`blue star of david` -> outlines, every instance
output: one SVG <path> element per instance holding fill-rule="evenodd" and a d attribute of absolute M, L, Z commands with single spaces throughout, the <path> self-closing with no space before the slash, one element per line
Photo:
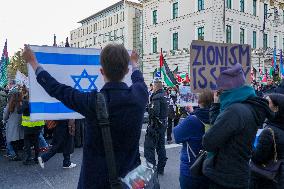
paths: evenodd
<path fill-rule="evenodd" d="M 75 83 L 74 88 L 77 89 L 82 92 L 89 92 L 93 90 L 96 90 L 97 88 L 95 84 L 95 82 L 98 77 L 98 75 L 89 75 L 85 69 L 84 69 L 80 76 L 71 75 L 71 77 Z M 88 79 L 90 83 L 89 87 L 87 89 L 83 89 L 80 84 L 80 81 L 83 79 Z"/>

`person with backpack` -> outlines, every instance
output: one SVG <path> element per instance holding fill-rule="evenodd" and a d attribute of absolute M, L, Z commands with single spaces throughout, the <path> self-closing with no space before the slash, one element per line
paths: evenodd
<path fill-rule="evenodd" d="M 123 45 L 109 44 L 102 51 L 100 57 L 100 63 L 102 67 L 100 71 L 104 78 L 105 84 L 101 90 L 105 97 L 109 114 L 110 127 L 113 144 L 117 175 L 122 178 L 126 176 L 129 172 L 139 166 L 141 163 L 139 151 L 139 142 L 144 114 L 148 100 L 148 91 L 142 74 L 139 70 L 138 57 L 137 53 L 133 52 L 131 58 Z M 23 55 L 26 62 L 30 63 L 36 74 L 38 83 L 42 86 L 49 95 L 56 98 L 69 108 L 74 110 L 85 116 L 86 120 L 83 151 L 83 157 L 80 176 L 78 185 L 78 189 L 108 189 L 116 183 L 110 182 L 109 173 L 107 166 L 105 151 L 102 135 L 97 119 L 96 104 L 97 91 L 87 92 L 84 93 L 58 82 L 46 71 L 38 64 L 35 55 L 28 46 L 26 46 Z M 131 62 L 132 68 L 132 75 L 131 77 L 133 85 L 129 86 L 122 81 L 129 71 L 129 62 Z"/>
<path fill-rule="evenodd" d="M 196 109 L 176 127 L 173 129 L 174 136 L 176 143 L 182 143 L 183 145 L 180 155 L 180 175 L 179 180 L 181 189 L 202 189 L 204 182 L 202 177 L 198 177 L 191 175 L 190 170 L 191 165 L 194 163 L 200 150 L 202 150 L 202 138 L 210 123 L 209 116 L 209 110 L 213 101 L 213 92 L 208 90 L 207 90 L 200 93 L 198 101 L 199 106 L 200 107 Z"/>
<path fill-rule="evenodd" d="M 238 63 L 221 73 L 216 82 L 218 91 L 214 95 L 214 103 L 210 110 L 210 120 L 213 124 L 203 137 L 202 145 L 207 152 L 207 156 L 203 164 L 203 173 L 208 179 L 210 189 L 247 189 L 249 186 L 249 179 L 250 173 L 249 162 L 255 137 L 259 126 L 262 125 L 267 116 L 271 116 L 271 112 L 268 106 L 268 101 L 256 96 L 254 89 L 250 86 L 246 85 L 246 78 L 241 64 Z"/>
<path fill-rule="evenodd" d="M 260 134 L 256 148 L 253 152 L 253 155 L 251 160 L 256 166 L 263 167 L 269 165 L 273 160 L 277 159 L 277 161 L 282 161 L 282 162 L 277 170 L 277 174 L 273 182 L 273 180 L 260 175 L 252 170 L 250 182 L 250 189 L 280 189 L 284 188 L 284 95 L 280 94 L 272 93 L 265 98 L 269 101 L 269 106 L 271 110 L 275 113 L 275 117 L 268 120 L 266 125 L 264 129 Z"/>

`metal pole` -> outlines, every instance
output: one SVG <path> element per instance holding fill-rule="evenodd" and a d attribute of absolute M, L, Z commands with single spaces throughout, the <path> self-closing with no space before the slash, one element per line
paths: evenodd
<path fill-rule="evenodd" d="M 226 18 L 226 0 L 223 0 L 223 43 L 227 42 L 226 41 L 226 22 L 225 24 Z"/>

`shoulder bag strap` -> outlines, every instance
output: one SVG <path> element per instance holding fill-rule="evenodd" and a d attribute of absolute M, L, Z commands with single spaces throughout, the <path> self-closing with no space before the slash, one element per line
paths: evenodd
<path fill-rule="evenodd" d="M 186 142 L 187 146 L 187 153 L 189 161 L 190 163 L 191 159 L 190 156 L 189 151 L 190 149 L 190 151 L 194 157 L 195 158 L 197 158 L 197 155 L 193 150 L 189 144 L 189 142 Z M 205 124 L 199 119 L 198 118 L 196 115 L 191 115 L 197 118 L 204 126 L 205 128 Z"/>
<path fill-rule="evenodd" d="M 189 144 L 189 142 L 186 142 L 187 146 L 187 153 L 189 161 L 190 164 L 191 161 L 190 154 L 189 153 L 189 149 L 190 151 L 194 157 L 195 158 L 197 158 L 197 156 L 194 152 Z"/>
<path fill-rule="evenodd" d="M 109 179 L 111 187 L 111 189 L 123 189 L 123 187 L 122 183 L 117 174 L 115 158 L 112 141 L 110 129 L 109 115 L 108 112 L 104 95 L 101 93 L 97 93 L 96 100 L 96 110 L 97 118 L 99 126 L 101 129 L 102 137 L 104 145 L 106 161 L 109 175 Z"/>
<path fill-rule="evenodd" d="M 268 129 L 271 133 L 273 140 L 274 155 L 273 161 L 274 160 L 276 163 L 278 160 L 277 147 L 275 138 L 275 134 L 273 129 L 269 127 Z"/>

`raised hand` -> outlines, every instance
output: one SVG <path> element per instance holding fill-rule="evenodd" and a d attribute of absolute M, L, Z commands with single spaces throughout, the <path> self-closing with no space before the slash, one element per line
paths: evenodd
<path fill-rule="evenodd" d="M 221 91 L 214 91 L 214 103 L 220 103 L 220 97 Z"/>
<path fill-rule="evenodd" d="M 133 50 L 130 58 L 131 64 L 133 68 L 138 68 L 139 66 L 138 62 L 139 60 L 139 56 L 137 52 Z"/>
<path fill-rule="evenodd" d="M 29 46 L 27 45 L 25 45 L 22 55 L 24 60 L 31 65 L 34 70 L 36 70 L 39 65 L 35 56 L 33 52 Z"/>

